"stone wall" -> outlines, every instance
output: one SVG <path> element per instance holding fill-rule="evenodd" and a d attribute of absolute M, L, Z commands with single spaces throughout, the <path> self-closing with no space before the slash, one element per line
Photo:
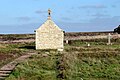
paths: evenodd
<path fill-rule="evenodd" d="M 54 23 L 52 20 L 47 20 L 40 28 L 36 30 L 36 49 L 63 49 L 64 34 L 62 30 L 56 25 Z"/>

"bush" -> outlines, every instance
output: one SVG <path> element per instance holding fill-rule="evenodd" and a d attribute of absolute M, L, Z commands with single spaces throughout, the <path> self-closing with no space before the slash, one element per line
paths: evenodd
<path fill-rule="evenodd" d="M 120 24 L 118 27 L 114 29 L 114 33 L 115 32 L 119 34 L 120 34 Z"/>

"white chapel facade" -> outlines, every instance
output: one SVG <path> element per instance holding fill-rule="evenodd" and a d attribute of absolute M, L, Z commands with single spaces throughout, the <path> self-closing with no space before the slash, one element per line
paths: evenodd
<path fill-rule="evenodd" d="M 46 22 L 39 27 L 36 31 L 36 49 L 63 49 L 64 47 L 64 42 L 63 44 L 64 40 L 64 34 L 63 30 L 58 27 L 51 19 L 51 11 L 49 8 L 48 13 L 48 18 Z"/>

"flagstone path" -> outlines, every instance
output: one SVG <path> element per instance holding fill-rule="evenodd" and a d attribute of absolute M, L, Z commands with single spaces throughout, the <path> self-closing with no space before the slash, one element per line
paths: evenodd
<path fill-rule="evenodd" d="M 23 61 L 27 58 L 28 58 L 32 55 L 37 54 L 35 53 L 28 53 L 28 54 L 21 56 L 13 61 L 3 66 L 0 70 L 0 80 L 5 80 L 6 76 L 7 78 L 15 68 L 17 65 L 19 63 Z"/>

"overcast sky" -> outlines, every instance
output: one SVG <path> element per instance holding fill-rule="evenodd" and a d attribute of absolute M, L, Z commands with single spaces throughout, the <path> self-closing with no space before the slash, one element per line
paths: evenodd
<path fill-rule="evenodd" d="M 101 31 L 110 31 L 117 27 L 120 23 L 120 0 L 1 0 L 0 3 L 0 34 L 4 34 L 4 33 L 8 34 L 8 33 L 12 34 L 17 33 L 34 33 L 34 29 L 35 30 L 43 23 L 47 20 L 47 15 L 48 17 L 47 10 L 50 8 L 52 11 L 52 20 L 61 28 L 65 31 L 68 32 L 82 32 Z"/>

